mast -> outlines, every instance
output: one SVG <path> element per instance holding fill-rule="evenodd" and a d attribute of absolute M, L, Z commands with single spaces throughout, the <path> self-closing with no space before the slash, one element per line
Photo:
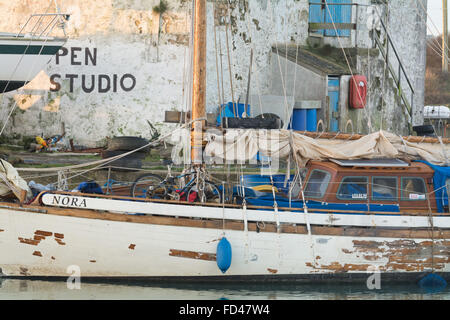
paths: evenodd
<path fill-rule="evenodd" d="M 447 0 L 443 0 L 443 23 L 442 44 L 442 52 L 443 50 L 442 59 L 442 71 L 444 72 L 448 72 L 449 70 L 449 65 L 448 61 L 449 57 L 448 44 L 448 4 Z"/>
<path fill-rule="evenodd" d="M 203 159 L 202 155 L 203 147 L 203 135 L 206 124 L 206 40 L 206 0 L 195 0 L 194 13 L 194 28 L 193 61 L 193 85 L 192 108 L 192 121 L 193 119 L 191 137 L 191 157 L 193 165 L 199 165 L 203 164 Z M 200 119 L 202 121 L 195 121 Z"/>

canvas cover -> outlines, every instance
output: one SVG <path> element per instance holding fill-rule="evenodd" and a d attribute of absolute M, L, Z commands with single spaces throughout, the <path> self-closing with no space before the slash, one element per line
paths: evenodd
<path fill-rule="evenodd" d="M 0 158 L 0 196 L 5 196 L 9 194 L 14 191 L 21 193 L 19 189 L 27 191 L 27 198 L 32 197 L 32 191 L 28 186 L 26 181 L 20 177 L 16 169 L 8 162 Z"/>
<path fill-rule="evenodd" d="M 316 139 L 288 130 L 267 130 L 245 129 L 227 130 L 225 135 L 214 133 L 207 134 L 207 144 L 205 150 L 206 156 L 215 159 L 242 162 L 254 159 L 258 152 L 265 156 L 282 159 L 288 157 L 292 149 L 296 163 L 303 168 L 309 160 L 344 159 L 352 160 L 357 159 L 392 158 L 399 158 L 413 160 L 424 160 L 434 165 L 444 166 L 449 164 L 449 150 L 450 146 L 442 143 L 415 143 L 406 141 L 401 137 L 385 131 L 380 131 L 364 136 L 358 140 Z"/>

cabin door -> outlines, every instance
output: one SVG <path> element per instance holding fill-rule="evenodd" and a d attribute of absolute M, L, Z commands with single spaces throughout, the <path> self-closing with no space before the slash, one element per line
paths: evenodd
<path fill-rule="evenodd" d="M 328 90 L 329 112 L 329 132 L 335 132 L 339 131 L 339 102 L 340 81 L 339 77 L 335 77 L 329 76 L 328 79 Z"/>

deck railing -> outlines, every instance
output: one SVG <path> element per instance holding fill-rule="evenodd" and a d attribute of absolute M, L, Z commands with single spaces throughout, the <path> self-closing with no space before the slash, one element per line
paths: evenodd
<path fill-rule="evenodd" d="M 65 22 L 69 20 L 70 15 L 61 13 L 46 13 L 44 14 L 32 14 L 16 35 L 18 37 L 26 35 L 34 39 L 39 39 L 44 38 L 50 36 L 56 26 L 60 27 L 63 31 L 65 37 L 66 36 L 65 29 Z"/>
<path fill-rule="evenodd" d="M 414 106 L 414 97 L 415 91 L 410 79 L 409 78 L 404 67 L 404 65 L 398 53 L 386 26 L 382 19 L 380 19 L 382 30 L 385 36 L 385 45 L 383 45 L 383 42 L 378 32 L 373 30 L 373 37 L 377 46 L 385 60 L 387 68 L 393 79 L 397 89 L 397 93 L 401 98 L 405 109 L 409 116 L 412 117 L 412 110 Z M 407 89 L 409 89 L 409 93 L 403 90 L 402 80 L 406 80 Z M 393 67 L 391 58 L 397 66 L 397 68 Z M 389 53 L 392 51 L 393 55 Z"/>

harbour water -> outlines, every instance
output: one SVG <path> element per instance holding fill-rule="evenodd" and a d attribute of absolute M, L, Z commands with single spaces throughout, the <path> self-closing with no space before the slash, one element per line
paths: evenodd
<path fill-rule="evenodd" d="M 450 290 L 449 286 L 442 290 L 428 290 L 420 288 L 417 284 L 391 286 L 387 284 L 379 289 L 369 290 L 364 284 L 346 285 L 282 285 L 270 284 L 244 285 L 225 285 L 200 283 L 180 284 L 144 283 L 140 284 L 113 283 L 85 283 L 81 281 L 78 287 L 73 285 L 68 286 L 66 281 L 46 281 L 36 280 L 2 279 L 0 283 L 0 300 L 225 300 L 357 300 L 450 300 Z"/>

